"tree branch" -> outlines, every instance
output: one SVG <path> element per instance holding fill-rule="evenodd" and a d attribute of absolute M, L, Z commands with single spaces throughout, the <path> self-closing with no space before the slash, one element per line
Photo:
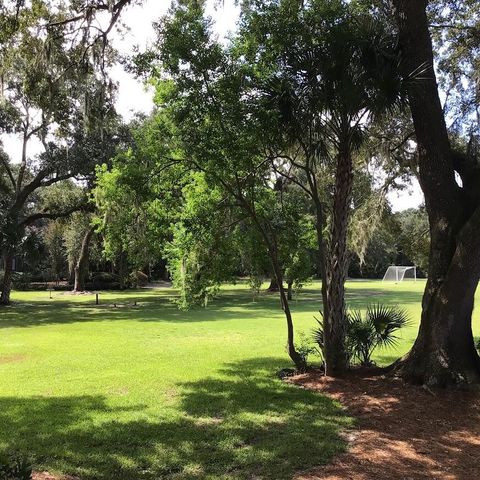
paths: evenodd
<path fill-rule="evenodd" d="M 88 5 L 84 7 L 79 15 L 63 20 L 55 22 L 51 22 L 47 24 L 47 27 L 63 26 L 72 23 L 76 22 L 85 18 L 92 14 L 95 11 L 105 11 L 110 9 L 110 6 L 107 4 L 99 4 L 97 5 Z M 111 10 L 114 15 L 113 15 L 117 20 L 119 14 L 123 8 L 131 2 L 131 0 L 119 0 L 113 7 Z"/>
<path fill-rule="evenodd" d="M 76 205 L 66 210 L 57 212 L 39 212 L 31 215 L 22 220 L 20 224 L 22 226 L 27 226 L 41 219 L 47 219 L 54 220 L 60 218 L 64 218 L 69 216 L 73 213 L 79 211 L 83 211 L 90 212 L 94 210 L 93 205 L 88 203 L 81 203 L 83 204 Z"/>
<path fill-rule="evenodd" d="M 10 180 L 14 189 L 16 188 L 16 183 L 13 174 L 9 165 L 7 159 L 4 155 L 0 154 L 0 158 Z"/>

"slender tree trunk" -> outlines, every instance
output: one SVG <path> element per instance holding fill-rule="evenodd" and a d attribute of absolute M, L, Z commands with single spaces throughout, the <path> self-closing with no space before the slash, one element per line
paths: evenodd
<path fill-rule="evenodd" d="M 290 357 L 298 371 L 303 372 L 308 368 L 305 360 L 296 350 L 295 346 L 293 320 L 287 296 L 283 282 L 283 275 L 278 256 L 278 251 L 275 237 L 271 238 L 252 208 L 242 197 L 236 197 L 240 199 L 245 206 L 245 210 L 250 214 L 253 221 L 257 227 L 259 232 L 262 236 L 267 247 L 275 278 L 278 288 L 282 309 L 284 312 L 287 325 L 287 349 Z"/>
<path fill-rule="evenodd" d="M 402 71 L 408 82 L 408 96 L 418 144 L 419 176 L 429 218 L 431 240 L 428 279 L 422 302 L 422 317 L 418 336 L 412 349 L 396 366 L 395 373 L 408 381 L 436 386 L 467 386 L 480 383 L 480 360 L 474 346 L 471 321 L 475 293 L 480 276 L 480 208 L 456 183 L 452 154 L 433 65 L 433 51 L 426 12 L 427 0 L 393 0 L 400 36 L 400 42 L 403 56 Z"/>
<path fill-rule="evenodd" d="M 287 344 L 288 354 L 298 370 L 302 372 L 306 370 L 307 366 L 303 357 L 296 351 L 294 339 L 294 332 L 293 321 L 287 297 L 283 283 L 283 275 L 279 260 L 275 234 L 272 230 L 270 225 L 265 227 L 259 219 L 255 210 L 250 203 L 246 200 L 244 196 L 233 189 L 227 184 L 222 181 L 222 183 L 231 194 L 240 202 L 245 212 L 249 214 L 253 222 L 256 226 L 264 241 L 267 248 L 274 273 L 276 281 L 278 285 L 282 308 L 284 312 L 287 324 Z M 271 231 L 272 237 L 270 235 Z"/>
<path fill-rule="evenodd" d="M 70 285 L 74 285 L 75 281 L 75 267 L 76 263 L 72 262 L 69 262 L 68 268 L 69 284 Z"/>
<path fill-rule="evenodd" d="M 94 233 L 94 227 L 89 227 L 83 239 L 79 257 L 76 265 L 75 266 L 75 273 L 74 292 L 80 292 L 85 290 L 85 282 L 88 271 L 89 251 L 90 243 Z"/>
<path fill-rule="evenodd" d="M 2 290 L 0 298 L 0 305 L 10 305 L 10 296 L 12 284 L 13 274 L 13 266 L 14 254 L 13 250 L 8 249 L 3 252 L 4 270 L 4 275 L 2 285 Z"/>
<path fill-rule="evenodd" d="M 278 258 L 275 247 L 268 248 L 273 268 L 279 289 L 279 293 L 282 306 L 285 316 L 287 324 L 287 347 L 288 353 L 298 371 L 302 372 L 306 371 L 307 367 L 306 363 L 300 354 L 296 351 L 294 339 L 294 334 L 293 321 L 286 292 L 283 283 L 283 275 L 278 260 Z"/>
<path fill-rule="evenodd" d="M 293 299 L 293 281 L 289 280 L 287 283 L 287 297 L 288 301 L 294 300 Z"/>
<path fill-rule="evenodd" d="M 353 173 L 352 159 L 347 147 L 340 150 L 337 161 L 336 177 L 333 210 L 330 252 L 327 263 L 326 280 L 328 315 L 324 316 L 324 344 L 325 374 L 332 376 L 341 373 L 348 368 L 348 359 L 345 349 L 346 319 L 345 302 L 345 289 L 347 258 L 347 232 L 352 193 Z"/>
<path fill-rule="evenodd" d="M 318 273 L 321 279 L 321 284 L 323 319 L 329 316 L 328 306 L 326 264 L 326 257 L 325 253 L 326 249 L 325 241 L 323 232 L 325 225 L 322 202 L 319 197 L 316 184 L 315 182 L 311 182 L 311 188 L 315 212 L 315 225 L 318 249 L 317 252 L 317 265 Z"/>

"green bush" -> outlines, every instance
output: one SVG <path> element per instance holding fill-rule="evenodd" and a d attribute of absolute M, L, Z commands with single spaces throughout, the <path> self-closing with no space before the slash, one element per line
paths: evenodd
<path fill-rule="evenodd" d="M 359 364 L 363 366 L 369 366 L 373 365 L 371 358 L 374 351 L 377 347 L 393 347 L 398 343 L 398 338 L 396 334 L 398 330 L 408 325 L 409 321 L 406 311 L 396 306 L 387 306 L 379 304 L 376 304 L 368 306 L 364 315 L 358 310 L 352 311 L 347 313 L 347 326 L 345 342 L 348 358 L 350 364 Z M 313 332 L 313 339 L 319 346 L 319 352 L 323 355 L 324 345 L 323 314 L 321 311 L 321 319 L 316 318 L 318 326 Z"/>
<path fill-rule="evenodd" d="M 29 274 L 20 272 L 14 272 L 12 278 L 12 285 L 13 289 L 20 291 L 28 291 L 30 287 L 31 277 Z"/>
<path fill-rule="evenodd" d="M 311 338 L 304 332 L 300 332 L 298 336 L 299 340 L 295 346 L 296 350 L 300 355 L 305 363 L 308 364 L 308 359 L 310 355 L 318 353 L 318 349 L 316 347 L 313 343 Z"/>
<path fill-rule="evenodd" d="M 31 480 L 32 476 L 32 468 L 31 461 L 26 457 L 18 453 L 12 453 L 8 454 L 4 454 L 0 456 L 0 480 Z"/>
<path fill-rule="evenodd" d="M 98 290 L 116 290 L 120 289 L 120 284 L 118 275 L 112 273 L 106 272 L 96 272 L 92 274 L 90 281 L 86 282 L 85 287 L 86 289 L 91 291 Z"/>

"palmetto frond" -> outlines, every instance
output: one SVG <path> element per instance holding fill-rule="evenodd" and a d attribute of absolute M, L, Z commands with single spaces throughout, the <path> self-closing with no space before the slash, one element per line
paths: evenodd
<path fill-rule="evenodd" d="M 405 310 L 395 306 L 387 306 L 380 304 L 375 304 L 368 307 L 366 315 L 369 320 L 372 324 L 375 330 L 376 340 L 376 345 L 384 347 L 391 347 L 396 345 L 398 341 L 398 337 L 396 336 L 396 332 L 409 324 L 409 317 Z"/>

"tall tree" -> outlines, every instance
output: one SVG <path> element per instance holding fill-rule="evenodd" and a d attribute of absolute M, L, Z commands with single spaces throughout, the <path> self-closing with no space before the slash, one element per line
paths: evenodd
<path fill-rule="evenodd" d="M 393 0 L 400 37 L 403 76 L 408 80 L 408 94 L 418 147 L 419 178 L 424 195 L 429 220 L 431 240 L 428 279 L 422 303 L 422 316 L 418 336 L 412 349 L 397 367 L 397 373 L 407 380 L 437 386 L 465 386 L 480 383 L 480 359 L 474 345 L 472 330 L 472 314 L 474 303 L 474 296 L 480 276 L 480 199 L 478 158 L 466 155 L 459 164 L 452 151 L 438 89 L 434 66 L 434 57 L 425 0 Z M 456 175 L 461 176 L 461 185 L 456 179 Z"/>
<path fill-rule="evenodd" d="M 252 1 L 244 11 L 240 41 L 240 50 L 253 65 L 252 69 L 260 79 L 258 88 L 270 102 L 270 116 L 265 115 L 270 123 L 277 121 L 277 137 L 270 147 L 273 168 L 301 186 L 311 198 L 316 220 L 319 272 L 322 278 L 322 287 L 325 347 L 324 357 L 327 374 L 333 375 L 347 368 L 345 348 L 346 311 L 344 286 L 347 273 L 347 229 L 352 208 L 352 195 L 355 155 L 365 138 L 365 133 L 374 119 L 394 107 L 400 98 L 401 82 L 396 68 L 398 59 L 395 38 L 380 24 L 375 24 L 361 9 L 338 0 L 317 0 L 303 4 L 290 0 L 268 2 Z M 330 211 L 329 226 L 326 236 L 326 211 Z M 327 176 L 332 178 L 332 186 L 324 181 Z"/>
<path fill-rule="evenodd" d="M 161 67 L 174 80 L 169 91 L 162 90 L 158 97 L 159 107 L 170 112 L 180 144 L 179 158 L 190 170 L 203 172 L 207 183 L 221 190 L 224 196 L 236 204 L 257 231 L 268 255 L 279 287 L 279 294 L 287 325 L 287 350 L 298 369 L 305 370 L 305 360 L 295 349 L 293 320 L 284 283 L 284 269 L 281 264 L 281 254 L 275 219 L 270 210 L 265 208 L 265 197 L 271 195 L 273 180 L 270 175 L 268 156 L 264 148 L 264 141 L 267 131 L 254 113 L 254 92 L 250 79 L 251 69 L 240 61 L 219 43 L 212 39 L 208 20 L 204 18 L 202 6 L 194 2 L 181 3 L 161 25 L 161 40 L 160 51 L 149 57 L 149 62 L 159 57 L 162 62 Z"/>
<path fill-rule="evenodd" d="M 2 153 L 0 157 L 2 180 L 7 198 L 1 211 L 0 249 L 4 258 L 5 270 L 0 304 L 9 304 L 13 255 L 26 227 L 43 218 L 57 218 L 65 216 L 85 204 L 70 205 L 66 210 L 55 204 L 47 210 L 31 211 L 31 200 L 38 192 L 69 178 L 91 173 L 96 162 L 110 154 L 105 146 L 115 115 L 112 105 L 114 89 L 112 83 L 108 81 L 105 68 L 111 60 L 112 51 L 108 48 L 107 37 L 128 1 L 122 0 L 116 3 L 83 5 L 78 13 L 76 2 L 55 8 L 47 1 L 37 1 L 27 5 L 23 2 L 0 9 L 0 23 L 8 28 L 2 32 L 2 44 L 0 50 L 0 133 L 13 134 L 21 138 L 22 146 L 20 158 L 12 160 Z M 91 24 L 97 11 L 110 11 L 109 21 L 104 30 Z M 44 148 L 38 156 L 31 155 L 29 150 L 34 139 Z"/>

